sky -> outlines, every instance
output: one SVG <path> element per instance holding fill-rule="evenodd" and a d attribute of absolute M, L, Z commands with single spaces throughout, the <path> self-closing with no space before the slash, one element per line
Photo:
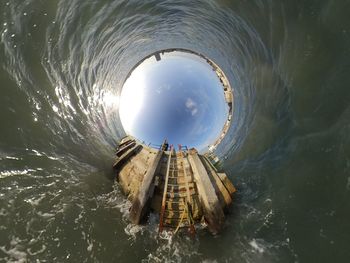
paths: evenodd
<path fill-rule="evenodd" d="M 219 137 L 228 115 L 228 107 L 225 101 L 222 84 L 210 65 L 203 59 L 191 53 L 175 51 L 163 54 L 160 61 L 156 61 L 154 56 L 145 60 L 134 70 L 124 84 L 120 98 L 120 105 L 119 112 L 124 129 L 129 134 L 148 144 L 160 144 L 166 139 L 175 146 L 179 144 L 192 148 L 193 147 L 200 151 L 205 149 Z"/>

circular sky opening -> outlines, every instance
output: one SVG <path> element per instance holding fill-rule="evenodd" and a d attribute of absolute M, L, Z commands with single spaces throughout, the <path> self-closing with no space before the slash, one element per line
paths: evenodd
<path fill-rule="evenodd" d="M 141 61 L 134 67 L 124 83 L 121 94 L 119 111 L 121 122 L 126 133 L 154 147 L 162 144 L 165 139 L 171 144 L 197 148 L 200 151 L 204 151 L 211 147 L 215 147 L 227 131 L 231 119 L 232 99 L 232 91 L 224 74 L 216 64 L 203 56 L 190 51 L 178 50 L 166 50 L 152 54 Z"/>

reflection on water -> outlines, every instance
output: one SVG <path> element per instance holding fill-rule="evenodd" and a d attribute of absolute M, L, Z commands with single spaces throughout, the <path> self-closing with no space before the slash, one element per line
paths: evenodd
<path fill-rule="evenodd" d="M 181 51 L 169 51 L 167 52 L 157 53 L 142 61 L 132 72 L 124 84 L 120 99 L 120 117 L 124 128 L 128 133 L 145 142 L 155 145 L 161 145 L 165 138 L 174 145 L 180 144 L 204 150 L 218 138 L 228 117 L 228 106 L 225 100 L 223 85 L 212 66 L 203 58 L 193 53 Z"/>

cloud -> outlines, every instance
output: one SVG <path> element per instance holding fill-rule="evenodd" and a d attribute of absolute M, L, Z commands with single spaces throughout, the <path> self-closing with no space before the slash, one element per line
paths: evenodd
<path fill-rule="evenodd" d="M 194 106 L 195 106 L 195 105 L 194 101 L 190 98 L 187 98 L 186 103 L 186 107 L 190 109 Z"/>
<path fill-rule="evenodd" d="M 210 126 L 200 125 L 197 130 L 196 133 L 198 135 L 206 133 L 210 128 Z"/>
<path fill-rule="evenodd" d="M 198 110 L 197 108 L 197 104 L 190 98 L 187 98 L 185 105 L 187 109 L 189 109 L 191 111 L 191 115 L 193 116 L 197 114 Z"/>
<path fill-rule="evenodd" d="M 157 88 L 155 91 L 156 91 L 156 93 L 160 94 L 164 92 L 165 91 L 170 91 L 172 88 L 173 87 L 169 84 L 163 84 L 158 87 Z"/>

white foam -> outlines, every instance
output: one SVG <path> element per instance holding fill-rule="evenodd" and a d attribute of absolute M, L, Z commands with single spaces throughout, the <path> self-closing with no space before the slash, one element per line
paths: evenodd
<path fill-rule="evenodd" d="M 55 106 L 52 106 L 53 111 L 57 113 L 58 111 L 58 107 L 54 105 Z"/>
<path fill-rule="evenodd" d="M 27 251 L 30 255 L 34 256 L 32 255 L 37 255 L 42 253 L 46 250 L 46 246 L 43 244 L 41 248 L 41 249 L 38 250 L 34 252 L 33 253 L 31 249 L 27 249 Z"/>
<path fill-rule="evenodd" d="M 19 158 L 11 156 L 6 156 L 6 159 L 11 160 L 21 160 L 21 158 Z"/>
<path fill-rule="evenodd" d="M 172 231 L 164 231 L 158 235 L 156 230 L 154 238 L 157 240 L 157 249 L 148 255 L 146 259 L 142 260 L 142 262 L 192 262 L 191 257 L 195 255 L 202 255 L 198 251 L 199 242 L 193 242 L 192 238 L 179 237 L 179 239 L 177 235 L 174 235 Z M 208 260 L 204 262 L 209 262 Z"/>
<path fill-rule="evenodd" d="M 91 252 L 93 247 L 93 243 L 91 242 L 90 244 L 88 241 L 89 246 L 88 244 L 87 251 Z"/>
<path fill-rule="evenodd" d="M 43 213 L 39 211 L 37 214 L 42 217 L 47 219 L 50 218 L 54 217 L 55 215 L 51 213 Z"/>
<path fill-rule="evenodd" d="M 38 151 L 34 149 L 32 149 L 32 152 L 34 152 L 36 156 L 43 156 L 43 154 Z"/>
<path fill-rule="evenodd" d="M 0 211 L 0 216 L 7 216 L 7 214 L 8 214 L 4 208 L 1 208 Z"/>
<path fill-rule="evenodd" d="M 47 156 L 47 158 L 49 158 L 51 160 L 59 160 L 59 158 L 51 156 Z"/>
<path fill-rule="evenodd" d="M 122 202 L 117 205 L 117 206 L 122 214 L 124 218 L 128 218 L 130 213 L 129 212 L 132 204 L 131 203 L 129 200 L 126 200 Z"/>
<path fill-rule="evenodd" d="M 9 170 L 1 171 L 0 174 L 0 179 L 5 178 L 10 176 L 19 175 L 26 175 L 30 173 L 31 172 L 36 171 L 32 169 L 26 169 L 24 170 Z"/>
<path fill-rule="evenodd" d="M 80 212 L 78 216 L 74 221 L 77 225 L 82 218 L 83 220 L 83 213 L 85 212 L 81 211 L 83 212 Z"/>
<path fill-rule="evenodd" d="M 274 214 L 272 208 L 266 215 L 264 218 L 264 223 L 265 225 L 269 223 L 270 221 L 270 220 Z"/>
<path fill-rule="evenodd" d="M 138 233 L 142 233 L 144 231 L 144 227 L 140 225 L 136 225 L 129 223 L 131 224 L 128 224 L 124 230 L 125 233 L 129 236 L 129 240 L 132 239 L 132 240 L 136 240 L 136 236 Z"/>
<path fill-rule="evenodd" d="M 35 199 L 36 198 L 25 199 L 25 202 L 29 203 L 33 206 L 38 206 L 40 202 L 45 196 L 45 194 L 42 194 L 39 198 Z"/>
<path fill-rule="evenodd" d="M 250 242 L 249 243 L 254 249 L 255 250 L 260 253 L 263 253 L 264 251 L 264 249 L 261 244 L 258 243 L 256 239 L 254 239 Z"/>
<path fill-rule="evenodd" d="M 7 254 L 10 258 L 6 258 L 6 261 L 10 263 L 10 262 L 23 263 L 27 262 L 27 253 L 23 252 L 23 247 L 19 244 L 20 240 L 18 238 L 14 237 L 13 237 L 10 243 L 10 245 L 13 247 L 7 250 L 5 246 L 0 247 L 0 249 L 3 253 Z"/>

